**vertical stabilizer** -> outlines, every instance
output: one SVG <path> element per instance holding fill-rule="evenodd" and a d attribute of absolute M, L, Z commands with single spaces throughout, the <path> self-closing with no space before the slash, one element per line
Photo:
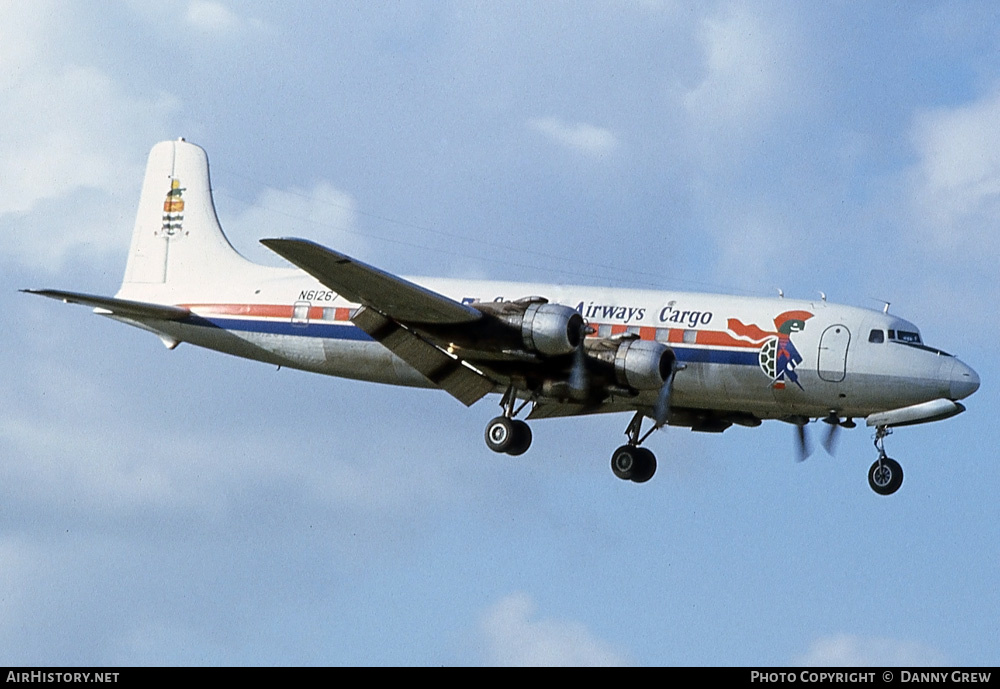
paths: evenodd
<path fill-rule="evenodd" d="M 227 240 L 218 221 L 211 192 L 207 155 L 202 147 L 180 140 L 156 143 L 149 156 L 124 279 L 119 297 L 138 290 L 145 292 L 158 286 L 170 288 L 195 286 L 200 283 L 210 283 L 216 276 L 237 273 L 252 264 L 241 256 Z"/>

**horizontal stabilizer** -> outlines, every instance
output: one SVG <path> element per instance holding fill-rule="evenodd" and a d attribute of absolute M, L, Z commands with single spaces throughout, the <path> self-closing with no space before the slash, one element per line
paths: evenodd
<path fill-rule="evenodd" d="M 484 375 L 468 366 L 460 360 L 421 338 L 398 323 L 372 310 L 365 308 L 359 310 L 352 319 L 356 325 L 436 385 L 447 392 L 467 406 L 472 404 L 494 390 L 495 383 Z"/>
<path fill-rule="evenodd" d="M 471 307 L 310 241 L 290 238 L 286 239 L 263 239 L 261 243 L 318 280 L 322 284 L 351 302 L 361 304 L 401 322 L 431 324 L 454 324 L 475 322 L 482 317 L 482 313 Z"/>
<path fill-rule="evenodd" d="M 162 305 L 73 292 L 46 289 L 40 290 L 26 289 L 20 291 L 63 301 L 65 303 L 89 306 L 99 310 L 105 315 L 114 315 L 139 320 L 182 320 L 190 315 L 190 310 L 181 307 Z"/>

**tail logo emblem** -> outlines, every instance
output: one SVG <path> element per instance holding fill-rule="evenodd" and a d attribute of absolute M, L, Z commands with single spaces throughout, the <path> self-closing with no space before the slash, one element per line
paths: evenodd
<path fill-rule="evenodd" d="M 183 228 L 184 209 L 185 203 L 183 196 L 185 189 L 180 187 L 180 180 L 177 178 L 171 178 L 171 187 L 167 193 L 163 206 L 163 214 L 162 231 L 165 236 L 172 238 L 180 235 Z"/>

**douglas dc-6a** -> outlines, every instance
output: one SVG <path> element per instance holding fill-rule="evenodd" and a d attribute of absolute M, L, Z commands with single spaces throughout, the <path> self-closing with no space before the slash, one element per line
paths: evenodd
<path fill-rule="evenodd" d="M 977 373 L 953 356 L 924 344 L 916 325 L 882 311 L 811 301 L 641 290 L 442 279 L 406 280 L 304 239 L 263 239 L 262 243 L 292 264 L 292 268 L 260 266 L 245 259 L 231 247 L 218 222 L 211 193 L 207 155 L 201 148 L 181 139 L 157 144 L 150 154 L 123 282 L 115 298 L 57 290 L 24 291 L 93 307 L 96 313 L 155 333 L 169 349 L 183 342 L 246 358 L 329 375 L 397 385 L 439 388 L 466 405 L 497 392 L 502 412 L 486 424 L 485 442 L 493 452 L 522 455 L 532 442 L 527 420 L 611 412 L 630 412 L 626 443 L 613 452 L 610 466 L 617 477 L 642 484 L 653 476 L 657 460 L 642 444 L 652 431 L 669 424 L 713 433 L 774 418 L 797 426 L 801 455 L 805 455 L 805 425 L 816 418 L 829 424 L 829 442 L 840 427 L 854 428 L 859 418 L 873 428 L 877 457 L 868 474 L 870 487 L 883 496 L 897 491 L 903 478 L 900 465 L 885 454 L 884 440 L 894 427 L 940 420 L 965 411 L 960 401 L 979 389 Z"/>

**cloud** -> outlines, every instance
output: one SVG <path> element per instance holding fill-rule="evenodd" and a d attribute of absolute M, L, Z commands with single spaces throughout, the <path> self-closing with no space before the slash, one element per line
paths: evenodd
<path fill-rule="evenodd" d="M 193 0 L 189 3 L 185 16 L 185 21 L 194 27 L 202 30 L 220 32 L 230 31 L 239 25 L 239 18 L 222 4 L 205 0 Z"/>
<path fill-rule="evenodd" d="M 71 253 L 80 250 L 104 252 L 124 246 L 129 234 L 111 229 L 120 222 L 130 226 L 141 178 L 143 161 L 150 142 L 167 133 L 179 109 L 179 99 L 157 88 L 140 94 L 130 92 L 106 72 L 89 64 L 85 49 L 71 47 L 72 59 L 53 41 L 74 19 L 33 5 L 15 13 L 19 31 L 10 48 L 3 48 L 3 58 L 11 55 L 15 66 L 0 92 L 0 107 L 8 121 L 17 123 L 17 135 L 0 138 L 0 175 L 5 189 L 0 198 L 0 217 L 7 231 L 4 252 L 23 264 L 53 270 Z"/>
<path fill-rule="evenodd" d="M 188 5 L 184 15 L 185 22 L 193 28 L 203 33 L 222 34 L 229 34 L 249 28 L 260 28 L 264 25 L 257 19 L 245 19 L 237 15 L 221 3 L 208 0 L 192 0 Z"/>
<path fill-rule="evenodd" d="M 625 659 L 608 644 L 598 639 L 581 623 L 547 619 L 535 619 L 537 607 L 531 597 L 524 593 L 514 593 L 504 598 L 488 609 L 482 619 L 480 627 L 488 646 L 488 661 L 493 664 L 507 666 L 625 666 Z"/>
<path fill-rule="evenodd" d="M 804 655 L 794 658 L 791 665 L 815 667 L 867 667 L 938 666 L 948 664 L 940 651 L 919 643 L 885 638 L 868 638 L 845 634 L 840 634 L 815 640 Z"/>
<path fill-rule="evenodd" d="M 704 78 L 683 96 L 683 103 L 695 127 L 714 130 L 730 124 L 751 125 L 777 111 L 782 87 L 787 80 L 788 38 L 779 31 L 775 21 L 766 21 L 743 5 L 733 5 L 722 14 L 704 19 L 700 33 L 700 40 L 704 53 Z"/>
<path fill-rule="evenodd" d="M 248 258 L 276 265 L 287 265 L 271 252 L 259 245 L 258 240 L 266 237 L 289 236 L 305 237 L 324 245 L 352 254 L 363 253 L 368 244 L 358 231 L 356 202 L 352 196 L 326 181 L 319 181 L 310 188 L 293 187 L 286 189 L 266 188 L 250 206 L 241 201 L 245 209 L 235 215 L 223 216 L 221 220 L 225 232 Z M 217 205 L 225 206 L 229 199 L 237 199 L 222 188 L 215 192 Z"/>
<path fill-rule="evenodd" d="M 547 137 L 551 140 L 569 149 L 595 157 L 604 157 L 614 152 L 619 146 L 618 138 L 610 130 L 585 123 L 570 123 L 555 117 L 534 118 L 527 123 L 531 128 Z"/>
<path fill-rule="evenodd" d="M 968 242 L 996 244 L 995 236 L 1000 216 L 1000 125 L 1000 90 L 960 107 L 929 110 L 916 114 L 910 136 L 919 158 L 913 171 L 911 185 L 914 212 L 928 239 L 938 248 L 966 247 Z"/>

